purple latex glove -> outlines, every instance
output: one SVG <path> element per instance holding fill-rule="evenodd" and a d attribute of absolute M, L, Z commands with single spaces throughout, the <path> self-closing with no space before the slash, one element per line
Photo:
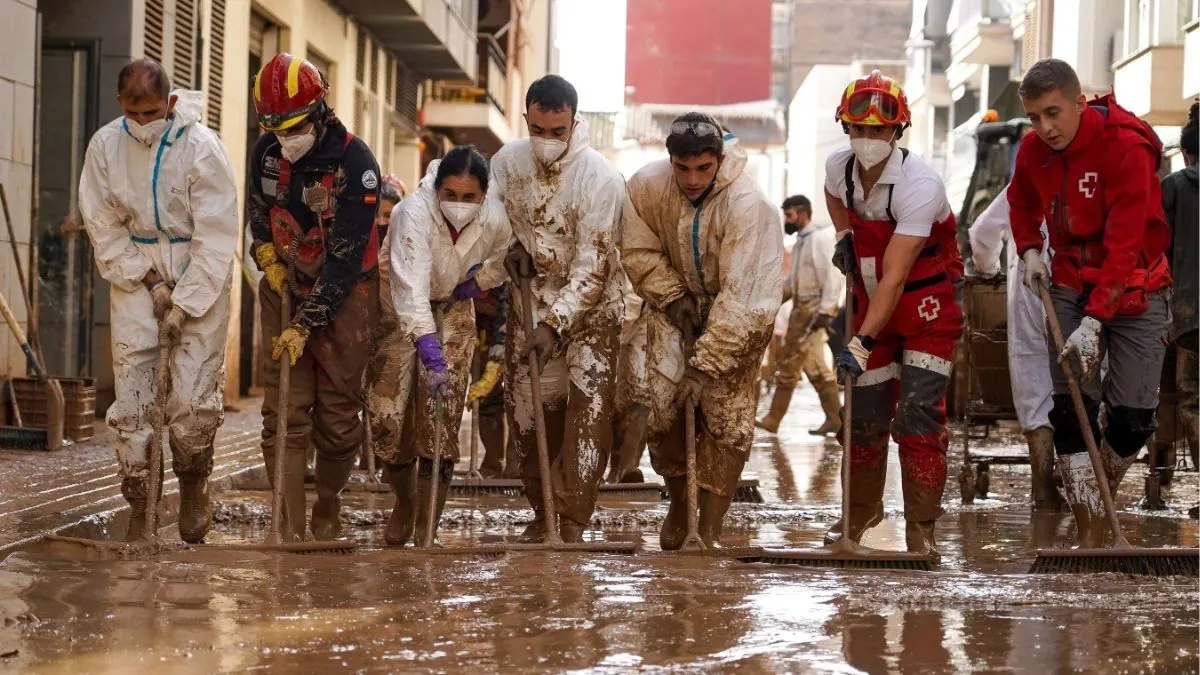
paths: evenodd
<path fill-rule="evenodd" d="M 449 382 L 449 375 L 447 365 L 444 359 L 441 341 L 437 334 L 431 332 L 416 339 L 415 343 L 419 357 L 425 369 L 426 384 L 429 390 L 434 393 L 440 393 L 441 389 Z"/>
<path fill-rule="evenodd" d="M 462 282 L 455 287 L 452 293 L 453 300 L 460 301 L 477 298 L 482 295 L 482 290 L 474 277 Z"/>

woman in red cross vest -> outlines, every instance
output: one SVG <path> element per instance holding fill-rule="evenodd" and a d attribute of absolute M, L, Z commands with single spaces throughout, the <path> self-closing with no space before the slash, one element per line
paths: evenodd
<path fill-rule="evenodd" d="M 837 359 L 838 377 L 853 376 L 852 446 L 850 451 L 852 490 L 849 536 L 857 542 L 865 530 L 881 521 L 889 433 L 899 445 L 908 550 L 936 554 L 934 528 L 947 475 L 945 398 L 955 345 L 962 331 L 962 314 L 955 296 L 955 284 L 964 273 L 955 238 L 955 223 L 941 178 L 922 158 L 895 145 L 911 121 L 905 94 L 895 81 L 875 71 L 847 86 L 835 116 L 850 138 L 850 146 L 833 152 L 826 162 L 825 199 L 838 233 L 833 262 L 852 280 L 854 335 Z M 846 525 L 839 520 L 825 537 L 830 543 L 841 536 Z"/>
<path fill-rule="evenodd" d="M 304 478 L 306 453 L 311 444 L 317 451 L 316 474 L 317 500 L 313 508 L 311 528 L 316 539 L 333 539 L 339 535 L 340 493 L 352 469 L 362 440 L 362 382 L 378 307 L 378 229 L 374 226 L 380 187 L 379 169 L 368 145 L 348 132 L 325 102 L 329 87 L 323 75 L 310 62 L 282 52 L 261 68 L 253 87 L 258 124 L 265 131 L 252 148 L 248 196 L 253 255 L 264 275 L 259 288 L 264 356 L 263 453 L 271 476 L 275 450 L 276 415 L 288 414 L 287 452 L 284 461 L 285 538 L 304 539 Z M 278 411 L 279 359 L 286 353 L 292 366 L 287 411 Z M 281 321 L 281 294 L 291 293 L 294 312 L 290 321 Z"/>

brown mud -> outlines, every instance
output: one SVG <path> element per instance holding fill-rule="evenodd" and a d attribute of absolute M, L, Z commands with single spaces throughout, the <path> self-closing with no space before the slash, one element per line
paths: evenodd
<path fill-rule="evenodd" d="M 366 551 L 353 556 L 297 556 L 200 550 L 171 552 L 153 561 L 85 562 L 27 547 L 0 562 L 0 672 L 60 673 L 393 672 L 649 672 L 1087 673 L 1196 672 L 1199 596 L 1195 579 L 1026 574 L 1036 546 L 1063 545 L 1071 529 L 1069 515 L 1029 518 L 1028 468 L 992 466 L 991 497 L 964 508 L 951 485 L 936 530 L 944 559 L 935 573 L 819 570 L 741 564 L 730 560 L 522 553 L 495 560 L 400 556 L 382 549 L 382 530 L 392 503 L 388 493 L 348 493 L 342 519 Z M 734 504 L 726 521 L 725 543 L 815 547 L 837 513 L 840 448 L 805 432 L 823 417 L 812 390 L 803 387 L 778 437 L 759 436 L 747 469 L 758 477 L 767 505 Z M 1136 465 L 1121 488 L 1122 522 L 1140 545 L 1197 545 L 1197 524 L 1185 514 L 1197 498 L 1197 473 L 1179 470 L 1165 494 L 1170 510 L 1154 513 L 1131 507 L 1140 496 L 1145 466 Z M 446 547 L 514 537 L 533 516 L 523 499 L 450 500 L 439 532 Z M 625 540 L 638 537 L 652 554 L 667 504 L 601 504 L 588 536 Z M 266 492 L 221 494 L 210 542 L 258 541 L 266 524 Z M 899 465 L 890 450 L 885 521 L 866 535 L 863 543 L 892 550 L 904 547 Z M 976 452 L 1017 452 L 1017 436 L 972 444 Z"/>

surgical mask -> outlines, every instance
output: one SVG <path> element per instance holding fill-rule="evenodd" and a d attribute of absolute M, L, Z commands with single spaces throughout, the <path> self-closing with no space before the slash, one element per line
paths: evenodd
<path fill-rule="evenodd" d="M 480 204 L 471 202 L 441 202 L 440 207 L 442 213 L 450 224 L 457 230 L 460 230 L 473 220 L 477 214 L 480 208 Z"/>
<path fill-rule="evenodd" d="M 293 163 L 297 161 L 308 153 L 312 148 L 315 143 L 315 135 L 311 133 L 289 136 L 276 135 L 281 147 L 281 154 L 288 162 Z"/>
<path fill-rule="evenodd" d="M 565 154 L 568 146 L 567 142 L 559 140 L 540 137 L 533 137 L 531 140 L 533 155 L 544 165 L 549 166 Z"/>
<path fill-rule="evenodd" d="M 161 137 L 166 130 L 169 123 L 166 118 L 155 120 L 142 125 L 127 117 L 124 121 L 130 135 L 134 137 L 137 141 L 148 146 L 152 144 Z"/>
<path fill-rule="evenodd" d="M 864 168 L 869 169 L 886 159 L 891 155 L 893 148 L 890 140 L 862 138 L 855 138 L 850 141 L 853 153 Z"/>

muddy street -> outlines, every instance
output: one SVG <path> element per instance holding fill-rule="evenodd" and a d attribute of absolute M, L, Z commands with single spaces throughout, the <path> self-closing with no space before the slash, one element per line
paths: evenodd
<path fill-rule="evenodd" d="M 0 671 L 39 673 L 428 672 L 758 672 L 921 673 L 990 672 L 1195 673 L 1200 595 L 1194 579 L 1026 574 L 1037 547 L 1063 543 L 1071 526 L 1067 514 L 1029 520 L 1028 467 L 992 467 L 990 497 L 965 508 L 951 485 L 937 527 L 944 560 L 935 572 L 831 571 L 657 555 L 657 528 L 667 504 L 601 502 L 591 527 L 608 540 L 641 539 L 644 553 L 632 557 L 521 553 L 494 560 L 419 555 L 383 549 L 381 533 L 393 500 L 389 494 L 356 492 L 348 496 L 344 523 L 365 548 L 353 556 L 293 556 L 198 549 L 173 553 L 152 561 L 82 561 L 31 545 L 13 552 L 0 565 Z M 799 391 L 780 435 L 758 437 L 746 474 L 758 477 L 765 504 L 734 503 L 726 523 L 725 544 L 813 547 L 837 514 L 840 447 L 805 433 L 823 418 L 814 392 Z M 1197 525 L 1185 512 L 1197 500 L 1197 473 L 1179 470 L 1165 494 L 1170 510 L 1153 513 L 1137 509 L 1145 467 L 1137 465 L 1126 480 L 1118 500 L 1130 538 L 1142 545 L 1197 545 Z M 441 530 L 445 546 L 513 538 L 533 516 L 522 499 L 452 497 Z M 239 490 L 220 493 L 213 543 L 259 540 L 267 521 L 265 491 Z M 898 465 L 892 449 L 886 495 L 887 519 L 863 539 L 868 545 L 902 551 L 904 544 Z M 981 452 L 1020 452 L 1017 440 L 994 435 L 976 446 Z"/>

